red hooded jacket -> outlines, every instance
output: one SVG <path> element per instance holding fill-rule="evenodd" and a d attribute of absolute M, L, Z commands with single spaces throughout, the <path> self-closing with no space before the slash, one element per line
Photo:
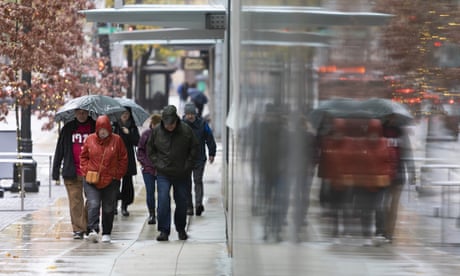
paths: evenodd
<path fill-rule="evenodd" d="M 128 155 L 123 141 L 119 135 L 112 133 L 112 129 L 109 117 L 104 115 L 97 118 L 96 123 L 96 132 L 89 135 L 85 142 L 80 156 L 81 162 L 81 172 L 85 177 L 88 171 L 100 171 L 100 180 L 95 185 L 99 190 L 107 186 L 114 180 L 120 180 L 126 173 L 128 165 Z M 108 137 L 101 139 L 97 134 L 102 127 L 109 131 Z"/>

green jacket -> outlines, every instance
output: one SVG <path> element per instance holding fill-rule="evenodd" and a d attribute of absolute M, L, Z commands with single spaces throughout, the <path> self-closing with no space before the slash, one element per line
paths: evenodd
<path fill-rule="evenodd" d="M 181 179 L 189 176 L 198 157 L 199 143 L 191 128 L 178 119 L 176 128 L 171 132 L 165 129 L 162 121 L 158 126 L 153 129 L 151 134 L 147 143 L 147 149 L 148 155 L 157 171 L 157 174 L 168 177 Z"/>

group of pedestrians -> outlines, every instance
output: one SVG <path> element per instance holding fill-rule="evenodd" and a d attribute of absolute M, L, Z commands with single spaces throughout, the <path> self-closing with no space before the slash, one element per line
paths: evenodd
<path fill-rule="evenodd" d="M 330 131 L 325 135 L 319 137 L 319 158 L 318 175 L 322 180 L 322 195 L 320 199 L 323 207 L 330 207 L 332 219 L 332 236 L 338 241 L 340 236 L 349 236 L 355 233 L 352 222 L 355 217 L 359 218 L 362 238 L 364 236 L 364 245 L 377 245 L 387 242 L 392 242 L 397 218 L 397 211 L 402 187 L 406 180 L 406 173 L 410 184 L 414 182 L 415 172 L 409 139 L 403 128 L 394 116 L 390 116 L 380 119 L 356 118 L 332 118 L 329 127 Z"/>
<path fill-rule="evenodd" d="M 212 132 L 208 124 L 202 119 L 196 116 L 197 112 L 192 102 L 185 105 L 183 120 L 178 116 L 176 106 L 169 105 L 164 108 L 161 114 L 155 114 L 151 116 L 148 129 L 140 135 L 129 108 L 122 113 L 118 121 L 112 123 L 107 115 L 100 116 L 94 121 L 89 115 L 87 110 L 75 109 L 75 119 L 65 124 L 59 134 L 53 162 L 52 178 L 57 181 L 62 175 L 68 196 L 70 214 L 74 239 L 81 239 L 85 237 L 92 242 L 110 242 L 114 218 L 117 213 L 117 201 L 121 200 L 121 215 L 129 216 L 128 206 L 134 202 L 134 193 L 133 176 L 137 174 L 136 157 L 140 164 L 147 194 L 146 205 L 149 213 L 147 222 L 151 225 L 157 224 L 159 233 L 157 241 L 168 241 L 171 230 L 171 204 L 170 191 L 173 187 L 173 197 L 175 202 L 174 223 L 180 241 L 189 238 L 186 232 L 187 214 L 193 215 L 193 211 L 187 211 L 187 206 L 193 208 L 192 185 L 192 175 L 195 182 L 195 215 L 201 215 L 204 210 L 203 199 L 203 176 L 206 159 L 205 145 L 207 145 L 210 164 L 214 161 L 216 146 Z M 157 191 L 157 200 L 154 199 Z"/>

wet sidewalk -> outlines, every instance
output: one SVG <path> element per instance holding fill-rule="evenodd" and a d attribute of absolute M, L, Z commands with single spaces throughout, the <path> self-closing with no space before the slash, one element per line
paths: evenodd
<path fill-rule="evenodd" d="M 66 275 L 70 274 L 85 275 L 224 275 L 230 275 L 230 259 L 227 254 L 225 230 L 225 216 L 222 203 L 221 190 L 221 159 L 218 155 L 215 163 L 207 166 L 205 174 L 205 211 L 201 217 L 189 216 L 188 227 L 189 240 L 179 241 L 173 225 L 169 242 L 156 242 L 157 233 L 156 225 L 148 225 L 146 221 L 148 213 L 146 208 L 144 183 L 140 174 L 135 177 L 136 198 L 134 204 L 129 206 L 130 216 L 126 218 L 118 214 L 115 218 L 111 244 L 93 243 L 83 240 L 73 240 L 68 208 L 64 185 L 53 186 L 53 195 L 50 199 L 45 187 L 38 193 L 26 193 L 25 210 L 20 212 L 20 199 L 18 194 L 9 194 L 0 203 L 3 209 L 7 207 L 12 209 L 0 212 L 1 223 L 0 240 L 0 275 Z"/>

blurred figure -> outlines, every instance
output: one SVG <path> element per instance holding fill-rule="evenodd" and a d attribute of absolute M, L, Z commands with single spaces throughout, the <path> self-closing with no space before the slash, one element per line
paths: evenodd
<path fill-rule="evenodd" d="M 176 207 L 174 214 L 174 223 L 180 240 L 187 240 L 188 236 L 185 229 L 186 225 L 187 191 L 187 181 L 195 164 L 198 153 L 199 144 L 191 128 L 181 121 L 177 114 L 176 106 L 168 105 L 162 110 L 162 119 L 160 125 L 153 129 L 147 144 L 147 149 L 148 155 L 157 171 L 158 217 L 158 229 L 160 233 L 157 237 L 157 241 L 168 241 L 170 233 L 171 221 L 171 206 L 170 191 L 172 186 L 174 190 L 173 194 Z"/>
<path fill-rule="evenodd" d="M 128 154 L 128 169 L 125 176 L 123 176 L 120 195 L 118 199 L 121 199 L 121 212 L 123 216 L 129 216 L 128 205 L 132 204 L 134 200 L 134 190 L 133 181 L 132 177 L 137 174 L 137 168 L 134 147 L 138 145 L 140 137 L 138 129 L 132 117 L 131 110 L 129 107 L 125 107 L 127 110 L 122 113 L 118 121 L 114 123 L 114 133 L 119 135 L 122 139 L 126 147 Z"/>
<path fill-rule="evenodd" d="M 318 168 L 318 176 L 322 178 L 322 185 L 327 185 L 327 201 L 329 205 L 332 218 L 332 237 L 337 239 L 340 235 L 340 225 L 341 218 L 343 223 L 343 231 L 344 235 L 349 235 L 351 230 L 350 219 L 351 221 L 351 207 L 353 200 L 353 186 L 344 184 L 341 178 L 343 162 L 351 162 L 344 159 L 343 150 L 349 140 L 346 136 L 347 128 L 347 123 L 345 119 L 341 118 L 331 118 L 331 123 L 329 132 L 319 139 L 320 154 Z"/>
<path fill-rule="evenodd" d="M 391 184 L 385 191 L 383 204 L 384 208 L 384 214 L 379 215 L 384 217 L 385 227 L 381 234 L 390 242 L 392 242 L 397 219 L 397 214 L 399 205 L 399 201 L 402 189 L 406 179 L 405 175 L 407 172 L 409 184 L 415 184 L 415 165 L 413 159 L 412 149 L 409 136 L 406 133 L 398 120 L 393 114 L 384 119 L 383 126 L 383 136 L 389 140 L 390 144 L 390 149 L 393 155 L 395 176 Z"/>
<path fill-rule="evenodd" d="M 179 94 L 180 104 L 179 109 L 183 110 L 182 109 L 187 101 L 189 96 L 188 93 L 188 91 L 189 85 L 187 81 L 184 81 L 178 86 L 177 90 L 178 96 Z"/>
<path fill-rule="evenodd" d="M 195 104 L 196 107 L 198 111 L 197 115 L 199 116 L 197 117 L 202 117 L 204 106 L 208 101 L 208 100 L 207 96 L 203 92 L 196 88 L 196 83 L 191 83 L 188 89 L 188 94 L 190 97 L 190 101 Z"/>
<path fill-rule="evenodd" d="M 187 184 L 188 188 L 187 211 L 187 215 L 193 215 L 194 213 L 193 209 L 192 188 L 192 175 L 193 178 L 195 197 L 195 214 L 200 217 L 204 210 L 203 199 L 203 179 L 204 171 L 207 159 L 206 152 L 206 146 L 209 158 L 209 163 L 213 164 L 216 153 L 216 143 L 211 129 L 207 123 L 201 118 L 197 117 L 196 106 L 192 103 L 186 103 L 184 110 L 184 116 L 183 121 L 190 127 L 191 127 L 198 140 L 199 144 L 198 157 L 195 165 L 192 171 L 192 174 L 189 178 Z"/>
<path fill-rule="evenodd" d="M 89 171 L 98 172 L 100 176 L 98 182 L 94 183 L 88 183 L 84 178 L 83 182 L 85 194 L 87 199 L 88 221 L 88 230 L 89 228 L 88 240 L 94 242 L 99 242 L 98 234 L 100 230 L 100 214 L 102 209 L 102 242 L 110 242 L 114 216 L 120 185 L 120 180 L 126 173 L 128 166 L 128 156 L 126 148 L 122 140 L 119 135 L 112 133 L 112 129 L 109 117 L 103 114 L 96 121 L 96 133 L 90 134 L 84 143 L 83 149 L 80 156 L 81 160 L 81 172 L 85 177 Z"/>
<path fill-rule="evenodd" d="M 358 141 L 360 144 L 355 151 L 363 151 L 368 154 L 363 158 L 360 152 L 354 153 L 362 160 L 366 163 L 361 165 L 360 174 L 353 179 L 355 187 L 357 208 L 360 213 L 362 235 L 365 239 L 364 244 L 366 246 L 374 245 L 372 238 L 377 237 L 384 231 L 384 217 L 380 215 L 383 211 L 383 200 L 385 189 L 389 184 L 393 174 L 391 170 L 391 158 L 387 140 L 383 136 L 383 130 L 380 120 L 376 119 L 370 119 L 367 128 L 367 136 L 362 142 Z M 375 233 L 373 230 L 373 220 L 375 220 Z M 378 183 L 380 178 L 383 183 Z"/>
<path fill-rule="evenodd" d="M 146 202 L 149 213 L 148 224 L 156 224 L 155 188 L 156 178 L 156 171 L 147 153 L 147 142 L 151 134 L 153 128 L 155 128 L 161 121 L 161 114 L 155 114 L 151 116 L 150 121 L 149 128 L 143 132 L 141 136 L 138 144 L 137 153 L 137 158 L 142 167 L 141 168 L 146 189 Z"/>
<path fill-rule="evenodd" d="M 62 170 L 62 174 L 69 202 L 69 209 L 74 239 L 82 239 L 84 234 L 87 230 L 87 214 L 84 202 L 83 191 L 83 174 L 80 168 L 80 154 L 82 150 L 84 142 L 89 135 L 95 131 L 95 122 L 89 115 L 88 111 L 80 109 L 75 109 L 75 119 L 65 124 L 60 132 L 55 150 L 52 171 L 52 179 L 58 182 L 61 171 L 61 165 L 63 162 Z"/>
<path fill-rule="evenodd" d="M 314 173 L 314 168 L 316 164 L 317 155 L 316 152 L 316 133 L 305 117 L 300 116 L 294 119 L 289 129 L 288 136 L 290 146 L 287 155 L 290 156 L 287 166 L 293 186 L 293 197 L 294 203 L 293 218 L 294 228 L 297 236 L 295 237 L 296 241 L 301 241 L 302 227 L 308 225 L 307 214 L 309 205 L 310 191 Z"/>
<path fill-rule="evenodd" d="M 256 155 L 258 158 L 255 162 L 259 163 L 259 182 L 257 190 L 263 197 L 258 204 L 263 204 L 264 216 L 264 240 L 272 240 L 278 242 L 282 240 L 281 232 L 286 223 L 286 216 L 288 207 L 289 185 L 288 177 L 285 165 L 288 157 L 286 153 L 287 151 L 287 143 L 282 139 L 287 137 L 287 128 L 286 123 L 281 114 L 273 104 L 267 104 L 264 116 L 259 118 L 258 129 L 261 139 L 257 141 L 258 147 Z"/>

